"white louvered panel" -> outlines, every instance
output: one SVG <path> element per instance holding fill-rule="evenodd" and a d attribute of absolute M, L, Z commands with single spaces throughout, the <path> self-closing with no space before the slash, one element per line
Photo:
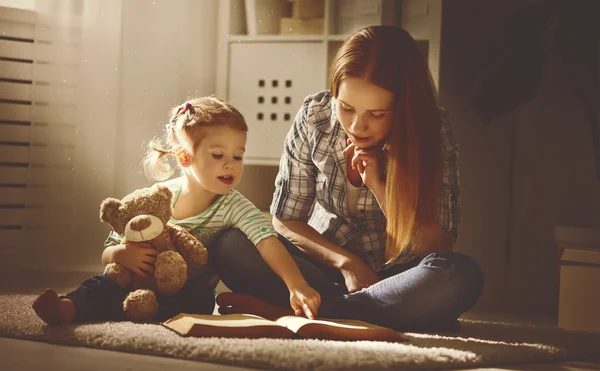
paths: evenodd
<path fill-rule="evenodd" d="M 34 61 L 48 63 L 53 63 L 69 65 L 75 65 L 78 61 L 79 49 L 75 46 L 32 43 L 26 43 L 15 41 L 5 41 L 3 44 L 3 56 L 10 58 Z"/>
<path fill-rule="evenodd" d="M 34 81 L 60 85 L 62 84 L 66 84 L 70 86 L 76 86 L 77 78 L 79 72 L 77 67 L 71 65 L 49 64 L 42 64 L 36 63 L 32 70 L 32 78 Z"/>
<path fill-rule="evenodd" d="M 13 184 L 45 185 L 50 186 L 72 186 L 73 182 L 73 168 L 64 166 L 47 166 L 39 167 L 33 166 L 31 167 L 7 167 L 1 170 L 2 177 L 2 181 L 6 183 Z"/>
<path fill-rule="evenodd" d="M 8 162 L 29 163 L 29 148 L 27 147 L 18 146 L 2 145 L 0 148 L 0 162 Z"/>
<path fill-rule="evenodd" d="M 72 105 L 75 100 L 76 89 L 74 87 L 62 85 L 34 84 L 32 87 L 32 100 L 36 103 L 46 103 L 60 105 Z"/>
<path fill-rule="evenodd" d="M 9 121 L 26 121 L 26 122 L 30 121 L 31 111 L 30 107 L 22 105 L 8 104 L 4 103 L 0 103 L 0 121 L 4 120 Z"/>
<path fill-rule="evenodd" d="M 34 57 L 35 53 L 35 49 L 32 43 L 26 43 L 15 41 L 3 41 L 2 46 L 2 56 L 7 58 L 32 61 Z"/>
<path fill-rule="evenodd" d="M 0 194 L 0 204 L 9 204 L 13 205 L 17 204 L 22 205 L 37 205 L 60 206 L 70 206 L 72 203 L 72 199 L 73 191 L 71 187 L 61 186 L 30 186 L 32 185 L 23 188 L 13 187 L 5 187 Z"/>
<path fill-rule="evenodd" d="M 25 142 L 29 142 L 31 133 L 31 126 L 27 125 L 0 125 L 0 137 L 2 140 L 13 141 Z"/>
<path fill-rule="evenodd" d="M 16 83 L 0 82 L 0 95 L 3 99 L 25 101 L 31 101 L 31 85 L 29 84 Z"/>
<path fill-rule="evenodd" d="M 74 17 L 70 20 L 60 19 L 60 25 L 56 25 L 56 20 L 51 17 L 46 17 L 42 20 L 38 20 L 35 14 L 26 15 L 13 13 L 11 16 L 6 13 L 12 9 L 4 7 L 0 13 L 0 27 L 5 36 L 32 39 L 39 41 L 66 44 L 78 44 L 80 39 L 81 30 L 78 25 L 81 19 Z"/>
<path fill-rule="evenodd" d="M 0 21 L 0 26 L 2 29 L 3 36 L 33 40 L 36 32 L 34 23 L 12 22 Z"/>
<path fill-rule="evenodd" d="M 30 106 L 14 104 L 0 103 L 0 120 L 21 121 L 54 124 L 75 125 L 77 121 L 76 117 L 77 113 L 77 110 L 75 106 L 47 106 L 43 105 L 37 106 L 36 105 Z"/>
<path fill-rule="evenodd" d="M 29 81 L 33 80 L 39 82 L 52 84 L 74 86 L 77 78 L 78 69 L 72 66 L 68 66 L 57 64 L 38 64 L 7 61 L 0 60 L 0 79 L 12 79 L 24 81 Z"/>
<path fill-rule="evenodd" d="M 14 247 L 18 246 L 22 244 L 22 238 L 24 234 L 21 229 L 0 229 L 0 247 Z"/>
<path fill-rule="evenodd" d="M 26 208 L 22 209 L 4 208 L 0 208 L 0 225 L 18 225 L 26 227 L 34 226 L 37 227 L 52 227 L 68 225 L 70 223 L 71 213 L 71 209 L 55 208 Z"/>
<path fill-rule="evenodd" d="M 0 95 L 6 99 L 22 101 L 32 101 L 36 103 L 48 103 L 62 105 L 66 105 L 70 104 L 74 101 L 76 92 L 74 87 L 69 86 L 51 85 L 34 85 L 18 83 L 12 83 L 0 82 Z"/>
<path fill-rule="evenodd" d="M 32 63 L 27 63 L 8 61 L 0 61 L 0 78 L 3 79 L 31 80 L 32 74 Z"/>
<path fill-rule="evenodd" d="M 72 66 L 78 64 L 79 53 L 79 49 L 77 46 L 67 45 L 43 44 L 35 44 L 35 55 L 33 59 L 38 62 L 45 62 L 50 63 L 63 64 Z"/>
<path fill-rule="evenodd" d="M 36 13 L 32 11 L 14 8 L 7 7 L 3 7 L 0 13 L 0 21 L 4 21 L 12 23 L 24 23 L 35 24 L 38 18 Z"/>
<path fill-rule="evenodd" d="M 2 182 L 12 184 L 27 184 L 29 181 L 29 169 L 25 167 L 0 167 L 1 180 Z"/>
<path fill-rule="evenodd" d="M 30 162 L 34 165 L 39 164 L 67 166 L 73 164 L 74 146 L 65 147 L 67 146 L 52 146 L 30 146 Z"/>
<path fill-rule="evenodd" d="M 49 226 L 34 228 L 25 228 L 26 234 L 22 239 L 22 241 L 25 245 L 32 246 L 36 249 L 49 249 L 62 246 L 64 248 L 65 240 L 66 242 L 65 234 L 70 232 L 70 227 L 67 225 L 57 225 L 53 226 L 47 225 Z"/>
<path fill-rule="evenodd" d="M 43 246 L 43 248 L 50 248 L 54 246 L 59 246 L 65 242 L 64 233 L 69 233 L 69 229 L 68 226 L 62 226 L 60 232 L 62 233 L 57 233 L 57 226 L 52 227 L 41 227 L 33 228 L 11 229 L 0 230 L 0 248 L 13 248 L 21 246 L 31 246 L 36 247 Z"/>
<path fill-rule="evenodd" d="M 57 106 L 47 105 L 49 106 L 41 105 L 42 106 L 34 105 L 31 108 L 31 122 L 36 123 L 58 124 L 63 125 L 77 125 L 77 110 L 75 106 Z"/>
<path fill-rule="evenodd" d="M 72 145 L 75 140 L 75 125 L 47 124 L 38 124 L 34 123 L 30 129 L 30 139 L 32 143 L 42 143 L 66 145 Z"/>
<path fill-rule="evenodd" d="M 79 45 L 81 34 L 81 30 L 78 28 L 67 28 L 69 29 L 59 28 L 47 25 L 38 25 L 35 31 L 35 37 L 38 42 L 45 42 L 55 44 L 59 44 L 72 45 L 74 46 Z"/>
<path fill-rule="evenodd" d="M 18 255 L 22 254 L 22 250 L 20 246 L 0 246 L 0 259 L 4 262 L 8 261 L 15 260 Z"/>
<path fill-rule="evenodd" d="M 38 16 L 35 12 L 0 7 L 0 76 L 0 141 L 0 254 L 3 258 L 2 265 L 7 258 L 27 263 L 34 257 L 42 260 L 53 255 L 53 249 L 64 247 L 66 234 L 72 233 L 73 214 L 75 137 L 77 121 L 77 86 L 81 31 L 75 24 L 80 24 L 80 19 L 74 18 L 63 24 L 65 20 L 48 15 Z"/>
<path fill-rule="evenodd" d="M 0 148 L 0 162 L 11 162 L 28 163 L 34 165 L 52 165 L 69 166 L 73 164 L 74 146 L 62 146 L 58 145 L 38 146 L 2 145 Z"/>
<path fill-rule="evenodd" d="M 0 125 L 0 137 L 3 140 L 21 142 L 30 142 L 36 144 L 46 143 L 49 144 L 56 144 L 69 145 L 73 143 L 75 138 L 75 126 L 63 125 L 33 124 L 31 125 Z"/>

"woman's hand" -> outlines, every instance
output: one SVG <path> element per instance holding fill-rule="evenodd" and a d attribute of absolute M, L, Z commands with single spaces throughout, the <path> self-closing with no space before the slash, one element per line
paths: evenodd
<path fill-rule="evenodd" d="M 305 315 L 307 318 L 312 319 L 316 318 L 321 302 L 320 294 L 305 282 L 303 284 L 290 288 L 290 304 L 292 308 L 297 316 Z"/>
<path fill-rule="evenodd" d="M 380 279 L 378 275 L 370 269 L 370 267 L 359 258 L 349 260 L 343 264 L 340 270 L 344 278 L 347 289 L 349 293 L 355 292 L 368 287 L 378 282 Z"/>
<path fill-rule="evenodd" d="M 114 258 L 114 262 L 123 265 L 137 275 L 146 278 L 154 272 L 154 266 L 158 252 L 151 247 L 148 243 L 138 242 L 130 242 L 128 243 L 115 246 Z"/>
<path fill-rule="evenodd" d="M 385 182 L 382 169 L 384 152 L 381 148 L 362 149 L 355 146 L 349 137 L 347 141 L 348 146 L 343 151 L 344 156 L 351 155 L 351 164 L 353 169 L 357 169 L 363 182 L 370 190 L 381 187 Z"/>

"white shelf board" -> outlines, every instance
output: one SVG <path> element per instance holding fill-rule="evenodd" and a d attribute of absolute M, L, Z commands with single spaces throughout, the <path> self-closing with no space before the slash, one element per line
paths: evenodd
<path fill-rule="evenodd" d="M 312 42 L 335 41 L 344 41 L 351 35 L 279 35 L 266 35 L 254 36 L 234 34 L 230 34 L 228 37 L 229 42 L 233 43 L 236 42 L 244 43 L 257 42 Z"/>
<path fill-rule="evenodd" d="M 278 158 L 269 158 L 249 157 L 244 157 L 244 166 L 249 165 L 271 166 L 279 166 L 280 159 Z"/>
<path fill-rule="evenodd" d="M 326 37 L 322 35 L 262 35 L 258 36 L 240 35 L 229 35 L 228 38 L 230 43 L 238 42 L 241 43 L 264 42 L 322 42 L 326 40 Z"/>
<path fill-rule="evenodd" d="M 328 35 L 327 38 L 328 41 L 345 41 L 350 35 L 343 34 L 335 35 L 331 34 L 333 35 Z"/>

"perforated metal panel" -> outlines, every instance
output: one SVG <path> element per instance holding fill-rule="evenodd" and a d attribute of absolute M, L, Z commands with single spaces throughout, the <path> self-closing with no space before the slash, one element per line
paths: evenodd
<path fill-rule="evenodd" d="M 231 49 L 231 63 L 229 71 L 228 99 L 244 116 L 249 126 L 247 149 L 245 156 L 247 163 L 266 164 L 277 164 L 282 154 L 284 139 L 298 110 L 306 96 L 318 92 L 326 87 L 325 47 L 321 42 L 315 43 L 254 43 L 232 44 Z"/>

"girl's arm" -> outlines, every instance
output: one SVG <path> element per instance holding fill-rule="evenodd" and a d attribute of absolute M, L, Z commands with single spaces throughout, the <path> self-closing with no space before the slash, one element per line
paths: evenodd
<path fill-rule="evenodd" d="M 124 245 L 114 245 L 112 246 L 107 246 L 104 250 L 102 254 L 102 264 L 106 266 L 110 263 L 114 263 L 117 262 L 115 258 L 116 256 L 119 252 L 119 250 L 123 249 Z"/>
<path fill-rule="evenodd" d="M 316 317 L 320 303 L 320 297 L 318 293 L 308 285 L 306 281 L 292 257 L 281 242 L 274 236 L 263 238 L 256 246 L 263 259 L 284 282 L 290 292 L 290 303 L 296 315 L 301 315 L 303 312 L 307 317 L 312 319 Z"/>
<path fill-rule="evenodd" d="M 294 220 L 280 220 L 273 217 L 273 224 L 277 232 L 285 237 L 311 258 L 327 266 L 331 267 L 340 271 L 344 277 L 346 286 L 349 292 L 353 292 L 369 286 L 379 281 L 379 276 L 371 270 L 369 266 L 363 262 L 360 258 L 348 251 L 330 242 L 314 229 L 305 222 Z"/>
<path fill-rule="evenodd" d="M 149 244 L 143 243 L 125 243 L 127 244 L 122 244 L 107 246 L 102 253 L 102 262 L 105 266 L 110 263 L 119 263 L 127 268 L 137 275 L 143 277 L 147 277 L 154 272 L 154 264 L 156 260 L 157 252 Z"/>

